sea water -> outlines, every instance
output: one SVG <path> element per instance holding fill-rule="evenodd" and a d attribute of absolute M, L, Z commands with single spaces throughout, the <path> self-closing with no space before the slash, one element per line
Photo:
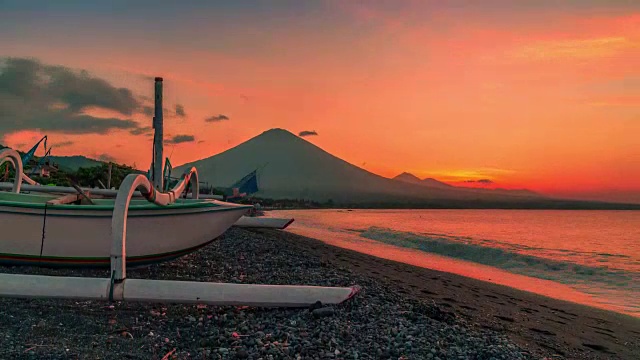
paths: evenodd
<path fill-rule="evenodd" d="M 331 244 L 380 257 L 493 282 L 557 298 L 608 309 L 640 317 L 640 211 L 483 210 L 281 210 L 268 212 L 268 217 L 293 217 L 296 221 L 286 230 L 302 235 L 312 237 Z"/>

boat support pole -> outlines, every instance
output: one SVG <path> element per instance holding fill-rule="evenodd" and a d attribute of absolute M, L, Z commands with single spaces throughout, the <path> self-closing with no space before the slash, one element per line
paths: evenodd
<path fill-rule="evenodd" d="M 163 98 L 163 81 L 162 77 L 156 77 L 155 80 L 154 96 L 155 94 L 154 109 L 154 117 L 153 121 L 154 135 L 154 142 L 153 147 L 154 151 L 153 156 L 153 184 L 157 191 L 161 191 L 164 189 L 163 184 L 163 126 L 163 106 L 162 102 Z"/>
<path fill-rule="evenodd" d="M 162 206 L 172 204 L 183 192 L 189 182 L 195 191 L 191 194 L 196 199 L 198 195 L 198 174 L 196 168 L 192 168 L 183 174 L 181 179 L 172 190 L 166 193 L 158 192 L 151 183 L 144 175 L 134 174 L 129 174 L 123 181 L 118 191 L 115 201 L 112 219 L 112 224 L 111 228 L 113 240 L 111 254 L 111 273 L 115 284 L 122 282 L 126 277 L 126 251 L 125 247 L 126 239 L 128 207 L 135 191 L 139 190 L 142 195 L 149 201 Z"/>
<path fill-rule="evenodd" d="M 116 199 L 112 221 L 112 229 L 113 243 L 111 255 L 111 279 L 109 293 L 109 301 L 122 300 L 191 303 L 203 303 L 217 305 L 229 305 L 305 307 L 317 301 L 327 304 L 337 304 L 352 297 L 359 291 L 359 287 L 335 287 L 233 284 L 161 280 L 126 279 L 126 222 L 128 211 L 128 206 L 134 192 L 137 188 L 148 200 L 160 205 L 165 205 L 173 202 L 184 190 L 189 181 L 196 197 L 198 193 L 197 170 L 193 168 L 182 176 L 181 180 L 170 193 L 158 193 L 148 179 L 142 175 L 128 175 L 124 180 Z"/>

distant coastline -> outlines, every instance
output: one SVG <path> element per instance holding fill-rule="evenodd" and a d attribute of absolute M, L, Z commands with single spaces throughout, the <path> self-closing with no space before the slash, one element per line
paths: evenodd
<path fill-rule="evenodd" d="M 172 174 L 179 174 L 191 165 L 198 168 L 202 194 L 223 194 L 220 188 L 234 183 L 251 171 L 258 169 L 258 192 L 242 202 L 249 203 L 260 203 L 267 208 L 284 209 L 324 209 L 329 208 L 350 209 L 491 209 L 536 210 L 640 210 L 640 203 L 629 203 L 551 198 L 528 190 L 482 189 L 458 187 L 444 183 L 432 178 L 420 179 L 410 173 L 403 173 L 392 179 L 379 176 L 349 163 L 282 129 L 271 129 L 225 152 L 174 168 Z M 107 183 L 118 189 L 121 180 L 129 173 L 147 173 L 135 167 L 78 156 L 50 156 L 49 160 L 58 170 L 48 178 L 33 177 L 40 183 L 70 186 L 70 178 L 82 186 L 95 188 Z M 107 181 L 108 163 L 113 165 L 111 181 Z M 40 158 L 34 155 L 32 162 L 27 167 L 34 166 Z M 11 177 L 12 169 L 5 174 L 6 182 Z"/>
<path fill-rule="evenodd" d="M 640 204 L 611 203 L 587 201 L 559 200 L 541 200 L 526 202 L 509 202 L 467 201 L 456 200 L 401 202 L 364 202 L 360 203 L 339 202 L 320 202 L 301 199 L 270 199 L 256 197 L 249 199 L 245 199 L 241 203 L 254 204 L 258 203 L 266 210 L 280 210 L 287 209 L 291 210 L 318 209 L 430 209 L 481 209 L 520 210 L 640 210 Z"/>

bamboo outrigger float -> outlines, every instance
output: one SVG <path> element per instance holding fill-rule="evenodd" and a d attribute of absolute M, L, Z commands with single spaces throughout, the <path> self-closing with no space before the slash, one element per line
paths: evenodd
<path fill-rule="evenodd" d="M 337 304 L 350 298 L 358 292 L 359 287 L 328 287 L 284 285 L 233 284 L 141 279 L 126 279 L 127 262 L 135 262 L 136 256 L 129 256 L 128 251 L 162 247 L 162 243 L 148 235 L 155 230 L 165 239 L 188 237 L 203 246 L 217 237 L 234 224 L 250 207 L 211 200 L 197 199 L 198 190 L 197 171 L 193 168 L 184 174 L 181 180 L 170 192 L 163 192 L 162 165 L 162 136 L 161 78 L 156 78 L 156 106 L 153 175 L 153 183 L 143 175 L 130 174 L 124 180 L 117 193 L 115 200 L 95 200 L 97 204 L 82 205 L 68 203 L 69 195 L 60 197 L 20 194 L 21 182 L 31 180 L 23 173 L 22 162 L 16 151 L 9 149 L 0 150 L 0 163 L 6 161 L 13 164 L 16 170 L 13 193 L 0 193 L 0 234 L 0 254 L 12 247 L 18 251 L 32 252 L 33 242 L 18 238 L 35 227 L 27 219 L 43 217 L 40 223 L 67 216 L 74 221 L 60 222 L 50 229 L 55 241 L 51 251 L 60 253 L 63 265 L 77 251 L 92 251 L 103 252 L 106 243 L 111 276 L 107 278 L 91 278 L 31 275 L 0 274 L 0 296 L 26 298 L 56 298 L 116 301 L 120 300 L 158 302 L 199 303 L 214 305 L 239 305 L 273 307 L 305 307 L 317 301 L 327 304 Z M 188 221 L 185 227 L 178 227 L 187 219 L 207 215 L 219 222 L 214 231 L 200 232 L 194 237 L 193 228 L 203 228 Z M 74 238 L 71 233 L 79 231 L 73 227 L 85 227 L 81 234 L 91 234 L 99 239 Z M 179 199 L 189 182 L 191 185 L 195 199 Z M 43 233 L 39 256 L 35 256 L 36 264 L 42 264 L 45 237 Z M 173 217 L 178 221 L 165 222 L 158 215 L 163 215 L 165 219 Z M 140 194 L 145 200 L 132 200 L 135 193 Z M 127 248 L 127 235 L 132 237 L 131 249 Z M 128 227 L 129 214 L 133 215 L 132 226 Z M 6 234 L 17 237 L 17 241 L 5 238 Z M 143 219 L 156 219 L 144 225 Z M 101 244 L 92 248 L 85 243 Z M 86 195 L 78 188 L 79 197 Z M 110 234 L 110 243 L 103 240 Z M 105 219 L 109 225 L 105 228 Z"/>

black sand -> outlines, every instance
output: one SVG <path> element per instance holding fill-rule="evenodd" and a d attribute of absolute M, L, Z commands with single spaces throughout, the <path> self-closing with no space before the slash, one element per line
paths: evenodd
<path fill-rule="evenodd" d="M 344 304 L 331 307 L 323 317 L 316 317 L 307 309 L 271 309 L 140 303 L 117 303 L 39 299 L 0 299 L 0 358 L 19 359 L 248 359 L 467 359 L 570 358 L 601 358 L 634 359 L 640 352 L 640 321 L 617 314 L 550 299 L 488 283 L 372 257 L 327 245 L 319 241 L 276 231 L 250 231 L 231 229 L 218 241 L 195 253 L 173 261 L 140 269 L 129 269 L 130 278 L 167 279 L 245 283 L 349 286 L 355 284 L 362 286 L 362 292 Z M 80 276 L 107 276 L 108 270 L 83 270 L 0 267 L 0 272 Z"/>

